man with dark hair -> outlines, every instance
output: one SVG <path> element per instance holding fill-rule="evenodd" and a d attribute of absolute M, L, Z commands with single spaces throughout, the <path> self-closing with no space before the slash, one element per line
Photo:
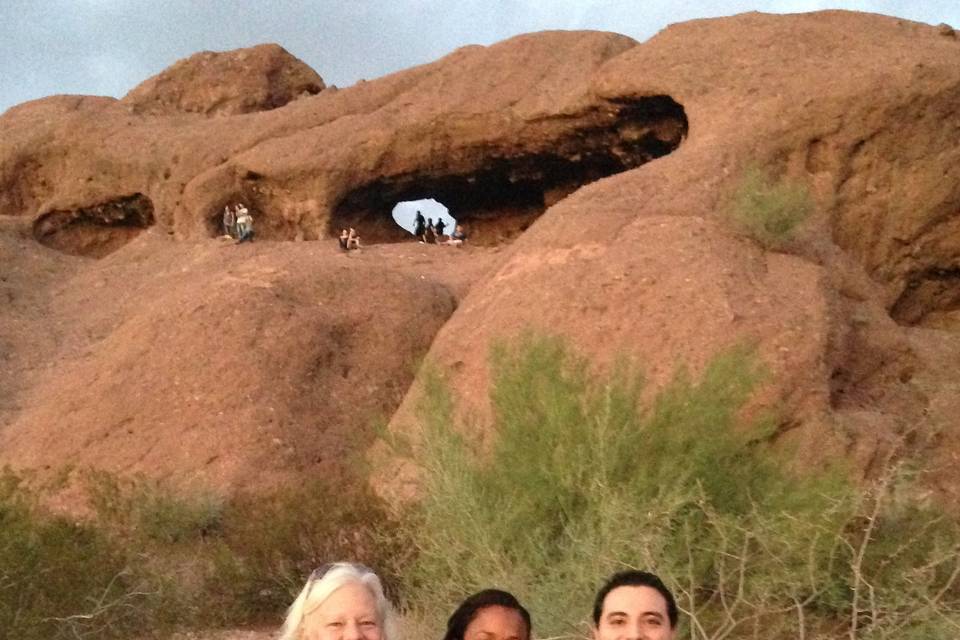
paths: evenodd
<path fill-rule="evenodd" d="M 616 573 L 605 582 L 596 595 L 593 611 L 593 640 L 618 640 L 629 639 L 652 640 L 673 640 L 678 620 L 678 609 L 673 596 L 657 575 L 642 571 L 631 570 Z"/>

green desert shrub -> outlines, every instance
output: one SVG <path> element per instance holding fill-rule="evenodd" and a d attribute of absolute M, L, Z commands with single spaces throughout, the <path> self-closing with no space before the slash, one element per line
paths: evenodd
<path fill-rule="evenodd" d="M 777 250 L 785 248 L 794 238 L 799 227 L 813 212 L 814 204 L 806 185 L 785 178 L 775 179 L 759 168 L 751 167 L 744 172 L 727 207 L 727 214 L 741 230 L 768 249 Z"/>
<path fill-rule="evenodd" d="M 96 527 L 46 512 L 36 504 L 33 494 L 24 487 L 20 478 L 6 469 L 0 478 L 0 638 L 23 640 L 127 637 L 141 629 L 144 611 L 150 609 L 155 595 L 129 571 L 124 552 Z"/>
<path fill-rule="evenodd" d="M 257 623 L 277 625 L 310 571 L 320 564 L 345 558 L 378 567 L 389 585 L 396 585 L 396 559 L 405 557 L 384 506 L 363 481 L 317 479 L 256 494 L 241 494 L 225 500 L 208 491 L 188 491 L 143 478 L 122 478 L 103 472 L 86 473 L 86 487 L 94 515 L 77 521 L 54 514 L 40 506 L 41 496 L 10 472 L 0 478 L 0 639 L 135 638 L 166 637 L 174 630 L 240 626 Z"/>
<path fill-rule="evenodd" d="M 835 471 L 801 478 L 784 471 L 784 463 L 764 445 L 772 421 L 743 419 L 743 407 L 763 374 L 750 350 L 741 348 L 718 355 L 697 378 L 683 371 L 656 394 L 648 397 L 636 369 L 624 362 L 605 375 L 595 374 L 558 339 L 528 335 L 495 348 L 492 357 L 492 425 L 457 424 L 454 399 L 439 374 L 427 375 L 421 415 L 423 437 L 409 449 L 422 470 L 422 501 L 408 515 L 406 527 L 418 554 L 404 575 L 408 614 L 437 633 L 444 617 L 465 594 L 496 585 L 515 592 L 532 611 L 539 637 L 585 637 L 592 596 L 602 579 L 614 571 L 632 566 L 656 571 L 674 588 L 684 612 L 684 633 L 693 638 L 887 637 L 882 633 L 942 633 L 960 620 L 953 612 L 957 533 L 953 524 L 908 499 L 891 500 L 892 482 L 860 490 Z M 486 431 L 488 439 L 466 435 Z"/>
<path fill-rule="evenodd" d="M 280 489 L 264 494 L 238 496 L 228 504 L 223 515 L 223 525 L 210 555 L 212 570 L 205 579 L 203 590 L 207 601 L 217 603 L 216 607 L 206 607 L 205 618 L 208 624 L 229 626 L 257 622 L 279 622 L 284 611 L 302 587 L 305 579 L 314 568 L 330 561 L 350 560 L 376 567 L 388 586 L 396 585 L 397 559 L 403 557 L 394 525 L 384 505 L 363 480 L 334 483 L 318 478 L 294 487 Z"/>
<path fill-rule="evenodd" d="M 124 478 L 102 471 L 91 470 L 85 474 L 86 493 L 101 525 L 116 535 L 135 543 L 144 544 L 171 545 L 190 542 L 216 534 L 221 529 L 225 502 L 223 498 L 208 490 L 177 490 L 160 482 L 142 477 Z"/>

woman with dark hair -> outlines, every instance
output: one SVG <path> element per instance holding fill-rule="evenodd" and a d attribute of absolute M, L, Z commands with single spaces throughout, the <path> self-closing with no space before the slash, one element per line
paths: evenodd
<path fill-rule="evenodd" d="M 498 589 L 486 589 L 470 596 L 463 601 L 450 617 L 447 624 L 447 630 L 443 640 L 507 640 L 530 640 L 532 635 L 532 626 L 529 612 L 522 606 L 512 594 Z"/>

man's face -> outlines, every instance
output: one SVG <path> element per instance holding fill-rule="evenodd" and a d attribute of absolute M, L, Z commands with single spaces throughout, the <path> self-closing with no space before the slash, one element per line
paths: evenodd
<path fill-rule="evenodd" d="M 600 619 L 594 631 L 594 640 L 672 640 L 674 633 L 668 616 L 666 599 L 655 589 L 645 586 L 621 586 L 610 591 L 604 600 Z"/>

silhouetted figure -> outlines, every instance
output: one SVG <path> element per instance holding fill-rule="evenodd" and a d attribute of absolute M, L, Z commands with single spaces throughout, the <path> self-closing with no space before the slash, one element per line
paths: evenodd
<path fill-rule="evenodd" d="M 417 236 L 421 243 L 424 243 L 426 240 L 425 236 L 426 232 L 426 222 L 421 212 L 418 210 L 415 218 L 415 222 L 414 235 Z"/>
<path fill-rule="evenodd" d="M 432 218 L 428 218 L 426 230 L 424 238 L 427 243 L 434 243 L 436 240 L 436 236 L 435 227 Z"/>
<path fill-rule="evenodd" d="M 437 222 L 435 224 L 435 234 L 437 242 L 441 241 L 446 224 L 442 218 L 438 218 Z"/>

